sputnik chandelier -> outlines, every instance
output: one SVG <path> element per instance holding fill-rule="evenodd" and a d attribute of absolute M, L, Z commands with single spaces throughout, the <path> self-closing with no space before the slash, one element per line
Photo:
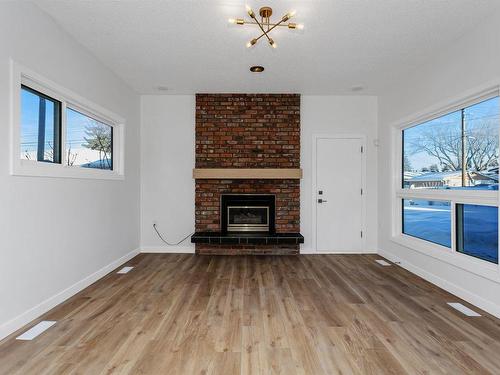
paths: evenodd
<path fill-rule="evenodd" d="M 278 47 L 276 43 L 269 35 L 276 27 L 286 27 L 289 29 L 303 29 L 304 25 L 291 22 L 287 22 L 295 15 L 295 11 L 286 13 L 277 23 L 272 23 L 270 19 L 272 14 L 272 7 L 266 7 L 259 8 L 260 22 L 253 10 L 247 4 L 246 8 L 248 15 L 253 19 L 249 22 L 243 18 L 229 19 L 229 22 L 238 25 L 257 25 L 262 33 L 261 35 L 251 40 L 247 43 L 247 47 L 253 47 L 261 38 L 265 37 L 270 45 L 274 48 Z"/>

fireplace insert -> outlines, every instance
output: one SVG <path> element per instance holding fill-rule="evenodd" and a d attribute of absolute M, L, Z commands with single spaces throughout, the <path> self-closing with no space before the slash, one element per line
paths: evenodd
<path fill-rule="evenodd" d="M 221 232 L 258 232 L 275 233 L 275 196 L 270 194 L 223 194 L 221 197 Z"/>

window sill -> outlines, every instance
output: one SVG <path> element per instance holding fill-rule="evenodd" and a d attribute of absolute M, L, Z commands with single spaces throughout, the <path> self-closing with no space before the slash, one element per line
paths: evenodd
<path fill-rule="evenodd" d="M 499 192 L 497 191 L 474 190 L 474 189 L 469 190 L 421 189 L 400 189 L 396 191 L 396 195 L 398 198 L 413 199 L 424 199 L 437 200 L 452 201 L 456 203 L 467 203 L 488 204 L 497 205 L 499 198 Z"/>
<path fill-rule="evenodd" d="M 41 177 L 60 178 L 86 179 L 107 180 L 124 180 L 124 174 L 114 171 L 85 168 L 77 167 L 65 166 L 58 164 L 45 163 L 19 160 L 11 167 L 11 175 L 16 176 Z"/>
<path fill-rule="evenodd" d="M 392 236 L 392 241 L 397 244 L 427 256 L 441 261 L 497 283 L 500 283 L 500 269 L 498 265 L 463 254 L 456 252 L 449 248 L 413 237 L 403 234 Z"/>

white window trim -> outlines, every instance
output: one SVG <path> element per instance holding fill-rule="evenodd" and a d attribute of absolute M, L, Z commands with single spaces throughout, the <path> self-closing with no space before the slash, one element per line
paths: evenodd
<path fill-rule="evenodd" d="M 124 180 L 124 150 L 125 120 L 114 113 L 96 104 L 61 86 L 33 71 L 11 60 L 11 85 L 10 90 L 11 94 L 10 103 L 11 153 L 10 175 L 24 176 L 93 179 L 118 180 Z M 21 88 L 22 84 L 41 92 L 52 98 L 61 102 L 61 129 L 61 164 L 47 163 L 21 159 L 20 154 L 21 126 Z M 71 108 L 113 127 L 113 171 L 78 167 L 67 165 L 65 148 L 66 140 L 66 117 L 65 113 L 67 107 Z"/>
<path fill-rule="evenodd" d="M 465 93 L 460 97 L 444 102 L 401 120 L 392 125 L 392 147 L 393 151 L 391 163 L 392 177 L 391 189 L 392 201 L 391 219 L 392 225 L 392 241 L 397 244 L 465 270 L 500 284 L 500 264 L 496 264 L 467 255 L 456 251 L 455 214 L 455 205 L 461 203 L 494 206 L 499 206 L 499 191 L 488 191 L 442 190 L 424 189 L 414 190 L 402 188 L 402 131 L 406 129 L 446 114 L 478 103 L 500 94 L 500 79 Z M 451 248 L 443 246 L 402 233 L 402 199 L 422 199 L 450 201 L 451 209 Z"/>

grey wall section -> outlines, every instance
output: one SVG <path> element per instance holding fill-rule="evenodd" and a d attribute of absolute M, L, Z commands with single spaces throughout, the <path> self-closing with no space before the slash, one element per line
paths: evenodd
<path fill-rule="evenodd" d="M 66 295 L 75 289 L 66 290 L 113 262 L 119 260 L 139 247 L 139 175 L 140 97 L 55 24 L 53 20 L 34 5 L 24 2 L 0 2 L 0 115 L 0 338 L 47 307 L 56 295 Z M 10 71 L 9 62 L 11 58 L 31 70 L 126 119 L 125 180 L 121 181 L 25 177 L 9 176 L 10 144 L 9 139 L 10 119 Z"/>
<path fill-rule="evenodd" d="M 392 156 L 396 152 L 393 148 L 391 137 L 391 130 L 394 123 L 435 106 L 461 97 L 466 98 L 468 94 L 481 87 L 500 82 L 500 14 L 494 14 L 476 29 L 471 31 L 450 45 L 439 54 L 430 58 L 428 64 L 402 77 L 395 77 L 393 85 L 379 97 L 379 136 L 380 140 L 379 155 L 378 203 L 379 211 L 378 221 L 379 225 L 378 244 L 379 252 L 395 260 L 400 260 L 404 266 L 457 295 L 495 314 L 500 317 L 500 284 L 484 278 L 442 261 L 397 244 L 391 240 L 391 186 L 393 179 L 391 166 Z"/>

